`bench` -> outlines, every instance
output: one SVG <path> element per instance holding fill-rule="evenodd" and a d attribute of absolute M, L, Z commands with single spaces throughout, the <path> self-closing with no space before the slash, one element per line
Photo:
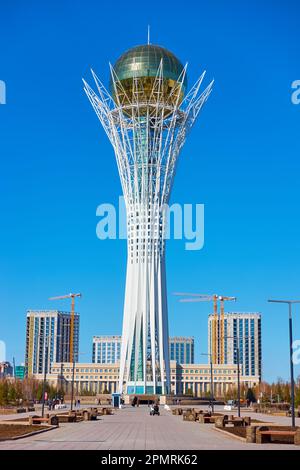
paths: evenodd
<path fill-rule="evenodd" d="M 102 414 L 101 412 L 100 412 L 96 409 L 84 409 L 82 410 L 69 412 L 69 417 L 73 417 L 74 418 L 74 422 L 79 419 L 80 420 L 88 421 L 92 420 L 96 420 L 98 416 Z M 104 414 L 113 414 L 111 413 L 103 413 Z"/>
<path fill-rule="evenodd" d="M 103 415 L 103 411 L 102 410 L 97 408 L 98 407 L 92 407 L 94 408 L 90 408 L 89 411 L 92 415 L 98 417 L 96 416 L 100 416 Z M 112 409 L 109 410 L 112 412 Z"/>
<path fill-rule="evenodd" d="M 200 424 L 214 424 L 219 417 L 218 415 L 212 415 L 204 413 L 199 413 L 198 420 Z"/>
<path fill-rule="evenodd" d="M 196 421 L 196 414 L 187 412 L 184 412 L 183 415 L 183 420 L 186 421 Z"/>
<path fill-rule="evenodd" d="M 53 416 L 42 417 L 36 416 L 30 416 L 29 418 L 28 425 L 41 424 L 43 423 L 55 426 L 58 426 L 59 424 L 59 418 L 55 415 Z"/>
<path fill-rule="evenodd" d="M 223 428 L 230 424 L 234 426 L 235 427 L 241 427 L 250 426 L 251 424 L 251 417 L 238 417 L 223 415 L 225 416 L 217 416 L 215 420 L 215 427 L 219 428 Z"/>
<path fill-rule="evenodd" d="M 230 419 L 226 421 L 226 424 L 233 424 L 233 426 L 246 426 L 250 424 L 251 422 L 251 418 L 245 419 L 247 418 L 233 418 L 235 419 Z"/>
<path fill-rule="evenodd" d="M 204 424 L 210 424 L 211 422 L 211 416 L 207 416 L 201 415 L 199 418 L 199 423 Z"/>
<path fill-rule="evenodd" d="M 282 430 L 275 429 L 271 429 L 267 427 L 259 427 L 256 431 L 256 443 L 260 444 L 267 443 L 271 443 L 272 441 L 272 437 L 276 437 L 279 438 L 281 437 L 286 438 L 290 438 L 288 443 L 294 443 L 292 444 L 300 445 L 300 428 L 294 429 L 296 430 L 288 429 L 280 429 Z"/>
<path fill-rule="evenodd" d="M 196 409 L 192 408 L 193 409 L 185 409 L 187 410 L 178 409 L 172 410 L 173 414 L 176 415 L 181 415 L 183 416 L 183 420 L 188 421 L 198 421 L 203 414 L 203 410 Z M 207 416 L 211 416 L 211 414 L 210 413 L 206 413 Z"/>
<path fill-rule="evenodd" d="M 176 408 L 172 409 L 172 414 L 175 415 L 182 415 L 183 413 L 183 412 L 182 408 Z"/>
<path fill-rule="evenodd" d="M 69 415 L 63 414 L 59 415 L 61 418 L 62 416 L 66 419 L 68 416 L 69 420 L 64 422 L 75 422 L 85 420 L 85 421 L 92 420 L 96 420 L 98 415 L 101 414 L 96 410 L 98 409 L 82 409 L 78 410 L 70 410 L 68 414 Z"/>
<path fill-rule="evenodd" d="M 32 424 L 40 424 L 44 422 L 44 423 L 48 423 L 49 418 L 37 417 L 33 417 L 28 419 L 30 420 L 28 421 L 32 421 Z"/>
<path fill-rule="evenodd" d="M 59 423 L 71 423 L 75 422 L 82 421 L 82 417 L 78 416 L 79 415 L 72 413 L 68 413 L 70 414 L 59 414 L 58 417 Z"/>
<path fill-rule="evenodd" d="M 97 418 L 97 414 L 91 412 L 87 410 L 86 409 L 83 413 L 83 420 L 85 421 L 96 420 Z"/>

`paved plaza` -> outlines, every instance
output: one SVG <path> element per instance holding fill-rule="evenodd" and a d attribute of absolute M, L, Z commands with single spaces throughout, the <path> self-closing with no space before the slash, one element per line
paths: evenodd
<path fill-rule="evenodd" d="M 182 421 L 182 416 L 175 416 L 161 407 L 161 416 L 150 416 L 148 406 L 142 406 L 135 408 L 128 406 L 121 410 L 117 410 L 113 416 L 103 416 L 96 421 L 62 424 L 56 429 L 30 437 L 13 441 L 0 442 L 0 450 L 8 449 L 13 450 L 111 450 L 173 450 L 236 449 L 245 450 L 254 449 L 258 450 L 269 449 L 290 449 L 300 450 L 300 446 L 280 444 L 266 444 L 262 445 L 248 444 L 219 432 L 215 430 L 213 425 Z M 255 418 L 271 421 L 281 424 L 289 424 L 288 418 L 281 418 L 255 414 Z"/>

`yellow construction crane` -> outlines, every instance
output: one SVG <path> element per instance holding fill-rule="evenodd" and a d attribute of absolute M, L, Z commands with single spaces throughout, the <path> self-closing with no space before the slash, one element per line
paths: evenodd
<path fill-rule="evenodd" d="M 224 335 L 224 301 L 236 300 L 236 297 L 221 296 L 216 294 L 210 295 L 201 294 L 181 293 L 174 293 L 174 295 L 183 296 L 189 297 L 178 300 L 181 302 L 192 302 L 213 301 L 213 314 L 211 342 L 211 359 L 214 364 L 224 364 L 224 344 L 225 340 Z M 219 299 L 220 303 L 220 319 L 218 313 L 218 307 L 217 303 Z M 217 333 L 219 328 L 219 334 Z"/>
<path fill-rule="evenodd" d="M 75 294 L 71 293 L 66 295 L 53 297 L 49 298 L 49 300 L 57 300 L 62 299 L 71 298 L 71 312 L 70 333 L 70 349 L 69 353 L 70 357 L 70 362 L 73 363 L 75 358 L 74 355 L 74 335 L 75 315 L 75 297 L 81 297 L 82 295 L 81 293 L 77 293 Z"/>
<path fill-rule="evenodd" d="M 236 301 L 236 297 L 220 296 L 219 295 L 220 305 L 220 332 L 219 339 L 220 343 L 219 347 L 220 353 L 220 364 L 224 364 L 225 357 L 224 344 L 225 346 L 224 326 L 224 309 L 225 309 L 224 305 L 224 301 Z"/>

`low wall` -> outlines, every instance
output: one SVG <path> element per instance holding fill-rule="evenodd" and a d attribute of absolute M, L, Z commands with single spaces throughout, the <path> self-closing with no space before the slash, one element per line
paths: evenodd
<path fill-rule="evenodd" d="M 180 395 L 166 395 L 168 396 L 164 396 L 164 403 L 168 404 L 169 405 L 200 405 L 208 405 L 210 404 L 210 400 L 208 398 L 192 397 Z M 224 401 L 216 400 L 214 400 L 214 405 L 224 405 Z"/>
<path fill-rule="evenodd" d="M 99 403 L 98 402 L 100 399 L 100 404 L 110 404 L 111 400 L 111 394 L 97 394 L 93 396 L 81 396 L 76 394 L 74 397 L 75 399 L 79 399 L 81 404 L 90 404 L 94 405 Z M 71 400 L 71 395 L 67 394 L 69 395 L 65 395 L 65 401 L 67 402 Z"/>

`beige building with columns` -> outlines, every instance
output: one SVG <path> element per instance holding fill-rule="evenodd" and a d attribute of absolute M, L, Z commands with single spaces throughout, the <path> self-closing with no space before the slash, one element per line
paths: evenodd
<path fill-rule="evenodd" d="M 119 368 L 119 364 L 109 364 L 79 363 L 75 365 L 74 378 L 74 389 L 76 394 L 86 390 L 90 392 L 101 393 L 106 390 L 112 393 L 118 391 Z M 175 394 L 183 394 L 190 390 L 192 390 L 194 396 L 203 397 L 210 391 L 210 386 L 211 380 L 209 364 L 180 364 L 175 361 L 170 361 L 171 373 L 171 391 Z M 237 386 L 237 365 L 223 365 L 219 364 L 213 366 L 214 390 L 215 396 L 221 396 L 230 389 Z M 70 363 L 53 363 L 51 367 L 51 371 L 47 376 L 47 381 L 54 385 L 63 387 L 66 392 L 70 392 L 73 372 L 73 365 Z M 253 387 L 259 383 L 259 376 L 246 376 L 240 375 L 240 382 L 248 387 Z M 35 374 L 34 377 L 41 380 L 43 379 L 43 374 Z"/>

